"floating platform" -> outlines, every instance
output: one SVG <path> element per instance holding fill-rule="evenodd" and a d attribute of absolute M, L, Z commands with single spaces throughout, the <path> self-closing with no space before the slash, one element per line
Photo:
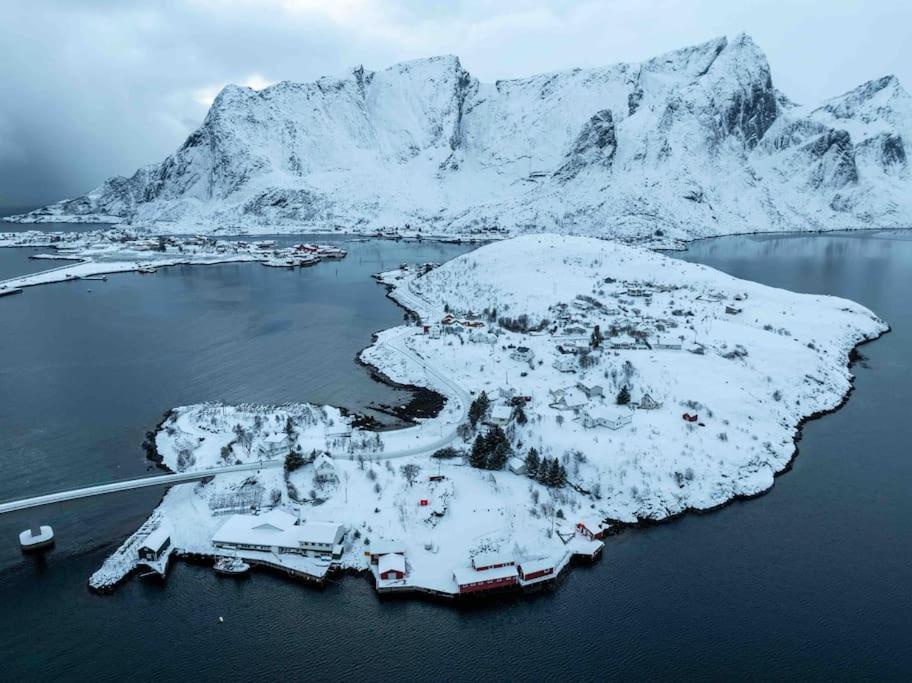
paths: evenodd
<path fill-rule="evenodd" d="M 19 288 L 10 289 L 4 288 L 0 288 L 0 297 L 11 295 L 23 293 L 23 289 Z"/>
<path fill-rule="evenodd" d="M 36 528 L 26 529 L 19 534 L 19 539 L 22 550 L 27 551 L 36 550 L 50 546 L 54 543 L 54 533 L 52 527 L 47 525 L 42 525 Z"/>

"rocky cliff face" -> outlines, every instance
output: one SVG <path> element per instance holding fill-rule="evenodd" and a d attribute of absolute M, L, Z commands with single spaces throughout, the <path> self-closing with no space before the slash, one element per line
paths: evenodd
<path fill-rule="evenodd" d="M 765 56 L 749 37 L 741 35 L 679 50 L 640 63 L 548 74 L 490 84 L 477 81 L 451 56 L 406 62 L 376 73 L 358 67 L 348 77 L 305 83 L 283 82 L 260 91 L 229 85 L 219 95 L 202 125 L 169 157 L 126 178 L 113 178 L 82 198 L 64 201 L 26 216 L 22 220 L 56 220 L 100 217 L 186 230 L 367 230 L 405 226 L 433 233 L 471 234 L 493 229 L 514 232 L 546 230 L 628 237 L 655 233 L 685 238 L 743 231 L 912 225 L 912 196 L 905 144 L 912 136 L 912 100 L 894 77 L 881 78 L 817 106 L 797 106 L 775 88 Z"/>

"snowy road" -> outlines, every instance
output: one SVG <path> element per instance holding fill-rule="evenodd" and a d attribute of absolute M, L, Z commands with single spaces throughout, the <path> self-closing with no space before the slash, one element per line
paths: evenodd
<path fill-rule="evenodd" d="M 267 468 L 281 467 L 284 463 L 283 459 L 268 460 L 196 471 L 151 476 L 86 487 L 7 502 L 0 504 L 0 514 L 72 500 L 160 485 L 166 485 L 203 479 L 218 474 L 237 472 L 252 471 Z"/>

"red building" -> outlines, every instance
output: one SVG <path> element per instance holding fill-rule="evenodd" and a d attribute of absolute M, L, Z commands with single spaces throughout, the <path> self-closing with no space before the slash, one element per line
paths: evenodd
<path fill-rule="evenodd" d="M 479 571 L 468 568 L 459 568 L 454 571 L 454 577 L 460 594 L 467 594 L 504 588 L 517 585 L 518 574 L 515 565 L 506 566 L 483 571 Z"/>
<path fill-rule="evenodd" d="M 403 555 L 397 554 L 387 554 L 380 556 L 378 562 L 378 573 L 381 580 L 393 580 L 405 578 L 406 570 L 405 559 Z"/>
<path fill-rule="evenodd" d="M 475 570 L 480 571 L 511 566 L 516 564 L 512 556 L 502 553 L 482 553 L 472 557 L 472 565 Z"/>
<path fill-rule="evenodd" d="M 549 559 L 538 559 L 540 560 L 524 561 L 518 565 L 519 575 L 522 580 L 527 581 L 553 575 L 555 571 L 554 562 Z"/>
<path fill-rule="evenodd" d="M 608 530 L 608 526 L 603 523 L 600 519 L 594 518 L 587 518 L 578 522 L 576 526 L 578 532 L 592 540 L 600 540 L 604 538 Z"/>

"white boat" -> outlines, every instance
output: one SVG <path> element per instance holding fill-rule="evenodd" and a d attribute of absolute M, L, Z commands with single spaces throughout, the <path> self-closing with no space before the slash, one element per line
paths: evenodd
<path fill-rule="evenodd" d="M 54 533 L 52 527 L 48 525 L 41 525 L 41 526 L 24 530 L 19 535 L 20 545 L 23 550 L 34 550 L 49 546 L 54 543 Z"/>
<path fill-rule="evenodd" d="M 250 565 L 238 558 L 234 557 L 222 557 L 215 562 L 214 569 L 217 573 L 227 575 L 239 575 L 247 573 L 250 569 Z"/>

